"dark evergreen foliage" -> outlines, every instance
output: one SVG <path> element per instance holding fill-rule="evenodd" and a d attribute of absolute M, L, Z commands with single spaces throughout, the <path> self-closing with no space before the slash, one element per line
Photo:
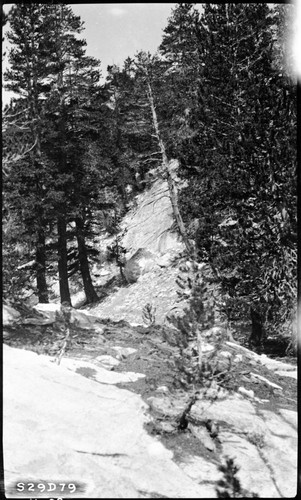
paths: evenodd
<path fill-rule="evenodd" d="M 96 300 L 89 268 L 93 251 L 94 232 L 102 227 L 113 234 L 134 195 L 146 187 L 150 175 L 161 175 L 169 180 L 168 160 L 175 157 L 180 163 L 179 174 L 184 186 L 178 194 L 170 187 L 178 221 L 184 220 L 183 234 L 189 248 L 193 239 L 199 261 L 209 261 L 223 292 L 226 310 L 236 319 L 253 318 L 252 340 L 259 345 L 266 334 L 291 329 L 296 307 L 296 91 L 294 83 L 287 73 L 291 63 L 284 44 L 290 6 L 259 4 L 204 4 L 202 15 L 192 4 L 179 3 L 172 11 L 157 55 L 141 53 L 125 61 L 123 67 L 110 66 L 105 85 L 99 86 L 99 62 L 85 54 L 86 41 L 77 37 L 83 32 L 83 24 L 66 4 L 22 4 L 14 5 L 9 15 L 11 49 L 9 55 L 11 67 L 5 73 L 6 87 L 19 95 L 6 111 L 3 140 L 5 184 L 4 190 L 5 250 L 7 258 L 13 241 L 20 235 L 24 245 L 17 264 L 34 258 L 36 264 L 33 268 L 41 300 L 47 300 L 46 279 L 51 264 L 59 264 L 63 291 L 62 301 L 69 301 L 68 274 L 81 272 L 88 300 Z M 6 283 L 10 281 L 12 266 L 6 265 Z"/>
<path fill-rule="evenodd" d="M 182 113 L 179 104 L 171 122 L 173 150 L 181 162 L 182 174 L 188 185 L 181 192 L 181 209 L 187 226 L 194 220 L 192 236 L 196 239 L 200 259 L 210 261 L 222 285 L 228 304 L 235 308 L 239 317 L 245 317 L 251 307 L 260 316 L 261 326 L 266 323 L 271 333 L 291 319 L 296 301 L 296 199 L 295 183 L 296 153 L 296 112 L 295 89 L 280 63 L 283 47 L 280 42 L 281 25 L 284 21 L 283 11 L 271 8 L 265 4 L 206 4 L 199 19 L 191 4 L 179 4 L 175 10 L 167 28 L 160 49 L 171 66 L 166 82 L 170 93 L 183 104 Z M 174 83 L 175 75 L 182 80 L 183 95 L 178 94 L 179 89 Z M 177 125 L 181 119 L 185 127 L 185 132 Z"/>
<path fill-rule="evenodd" d="M 7 88 L 21 95 L 16 101 L 17 108 L 23 107 L 23 113 L 17 117 L 23 124 L 28 123 L 28 128 L 35 141 L 30 154 L 14 165 L 14 171 L 7 177 L 10 188 L 10 209 L 18 212 L 29 233 L 36 239 L 36 259 L 44 260 L 38 268 L 43 269 L 44 281 L 41 286 L 41 272 L 37 271 L 37 286 L 40 299 L 45 292 L 46 276 L 46 237 L 57 238 L 56 249 L 61 291 L 61 302 L 71 302 L 68 281 L 68 236 L 67 225 L 73 222 L 78 229 L 72 235 L 77 238 L 78 248 L 79 268 L 82 274 L 88 301 L 96 300 L 89 271 L 85 229 L 87 225 L 87 219 L 100 201 L 98 188 L 102 181 L 101 165 L 95 165 L 96 157 L 91 162 L 91 147 L 101 139 L 101 108 L 98 61 L 85 55 L 86 42 L 77 38 L 84 28 L 80 18 L 73 15 L 71 8 L 65 5 L 34 5 L 21 4 L 13 7 L 9 17 L 11 30 L 7 36 L 13 45 L 9 55 L 11 67 L 6 72 Z"/>

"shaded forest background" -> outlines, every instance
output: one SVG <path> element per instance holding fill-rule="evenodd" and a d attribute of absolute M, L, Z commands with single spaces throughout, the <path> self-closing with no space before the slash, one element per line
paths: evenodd
<path fill-rule="evenodd" d="M 294 8 L 290 5 L 244 4 L 205 4 L 202 14 L 191 4 L 178 4 L 171 14 L 156 55 L 142 52 L 125 61 L 122 67 L 109 66 L 105 84 L 100 84 L 100 61 L 86 55 L 83 24 L 67 4 L 22 4 L 14 5 L 7 16 L 3 15 L 3 25 L 9 23 L 9 67 L 4 74 L 5 87 L 17 95 L 3 111 L 3 297 L 11 303 L 22 301 L 28 289 L 35 289 L 40 302 L 49 302 L 49 282 L 56 277 L 59 281 L 61 302 L 70 303 L 70 277 L 80 276 L 88 303 L 99 301 L 90 270 L 93 259 L 103 259 L 93 241 L 102 230 L 118 235 L 119 223 L 136 194 L 147 188 L 150 172 L 168 179 L 172 197 L 173 186 L 168 166 L 172 157 L 179 161 L 178 175 L 183 187 L 173 205 L 176 225 L 183 238 L 188 252 L 199 262 L 209 262 L 223 293 L 225 309 L 230 319 L 241 319 L 252 314 L 270 332 L 283 335 L 290 334 L 296 327 L 297 277 L 296 170 L 296 85 L 289 73 L 291 63 L 287 48 L 287 40 Z"/>

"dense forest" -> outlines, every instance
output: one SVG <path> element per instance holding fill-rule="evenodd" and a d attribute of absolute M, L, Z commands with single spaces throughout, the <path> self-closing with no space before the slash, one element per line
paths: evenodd
<path fill-rule="evenodd" d="M 3 112 L 3 296 L 11 302 L 22 300 L 26 288 L 35 288 L 40 302 L 49 302 L 49 279 L 58 276 L 61 302 L 71 304 L 69 283 L 72 276 L 80 275 L 88 303 L 99 300 L 93 284 L 90 264 L 99 257 L 94 238 L 101 230 L 118 234 L 119 220 L 127 211 L 131 200 L 148 186 L 150 172 L 167 179 L 177 229 L 184 241 L 188 255 L 196 261 L 209 263 L 222 290 L 226 311 L 230 318 L 241 318 L 247 315 L 273 332 L 291 331 L 296 313 L 297 274 L 296 169 L 296 85 L 288 71 L 290 61 L 286 49 L 286 36 L 291 6 L 259 4 L 205 4 L 202 13 L 189 3 L 180 3 L 172 11 L 156 54 L 141 52 L 125 60 L 123 66 L 108 66 L 106 82 L 100 83 L 100 61 L 87 55 L 82 22 L 67 4 L 33 4 L 21 3 L 13 6 L 7 16 L 3 16 L 3 24 L 9 23 L 9 67 L 4 74 L 5 87 L 16 94 Z M 177 189 L 170 167 L 170 159 L 178 159 L 181 189 Z"/>

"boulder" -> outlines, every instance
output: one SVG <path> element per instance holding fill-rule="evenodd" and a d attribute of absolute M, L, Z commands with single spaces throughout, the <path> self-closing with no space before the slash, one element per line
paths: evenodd
<path fill-rule="evenodd" d="M 208 431 L 205 426 L 196 426 L 189 423 L 188 427 L 191 432 L 208 450 L 216 452 L 216 446 Z"/>
<path fill-rule="evenodd" d="M 137 350 L 133 348 L 129 347 L 119 346 L 112 346 L 112 348 L 117 354 L 116 358 L 119 359 L 125 359 L 130 355 L 136 352 L 137 352 Z"/>
<path fill-rule="evenodd" d="M 187 404 L 189 400 L 189 396 L 187 394 L 179 395 L 176 397 L 172 397 L 169 395 L 163 394 L 158 397 L 152 396 L 146 399 L 155 414 L 165 419 L 169 419 L 177 421 L 182 417 L 183 413 L 187 407 Z"/>
<path fill-rule="evenodd" d="M 128 283 L 135 283 L 141 275 L 146 273 L 150 271 L 155 267 L 156 263 L 156 255 L 144 248 L 139 248 L 135 254 L 126 262 L 124 269 L 124 274 Z"/>
<path fill-rule="evenodd" d="M 96 331 L 99 333 L 103 333 L 103 326 L 99 324 L 99 317 L 89 314 L 84 311 L 80 311 L 71 307 L 70 312 L 70 323 L 75 324 L 80 328 L 92 330 Z M 52 303 L 46 304 L 39 303 L 33 308 L 41 312 L 48 318 L 54 322 L 61 314 L 61 304 L 56 303 Z"/>
<path fill-rule="evenodd" d="M 159 256 L 156 262 L 159 267 L 163 268 L 167 268 L 171 266 L 173 262 L 178 256 L 178 252 L 174 252 L 170 251 L 169 252 Z"/>
<path fill-rule="evenodd" d="M 262 419 L 256 414 L 256 410 L 250 401 L 246 400 L 241 396 L 236 394 L 228 394 L 228 399 L 212 401 L 208 406 L 208 400 L 204 399 L 199 399 L 192 407 L 190 412 L 189 419 L 194 425 L 201 425 L 208 420 L 212 420 L 228 427 L 229 426 L 236 428 L 238 432 L 247 432 L 255 426 L 261 431 L 265 432 L 265 425 Z"/>
<path fill-rule="evenodd" d="M 19 321 L 21 317 L 21 315 L 17 310 L 12 307 L 5 304 L 3 304 L 3 326 L 7 326 L 11 324 Z"/>
<path fill-rule="evenodd" d="M 95 358 L 95 360 L 101 364 L 103 366 L 109 370 L 113 370 L 114 368 L 114 367 L 118 366 L 120 362 L 115 358 L 109 355 L 102 355 Z"/>

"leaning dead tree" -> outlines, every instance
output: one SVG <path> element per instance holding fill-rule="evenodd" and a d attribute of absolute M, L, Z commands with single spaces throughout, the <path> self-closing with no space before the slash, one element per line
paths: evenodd
<path fill-rule="evenodd" d="M 189 255 L 193 255 L 193 249 L 188 237 L 179 208 L 178 196 L 178 192 L 176 184 L 172 174 L 172 171 L 160 130 L 151 82 L 151 76 L 150 78 L 148 67 L 151 62 L 149 56 L 146 54 L 141 54 L 140 60 L 136 67 L 143 72 L 146 88 L 148 102 L 151 109 L 153 126 L 155 131 L 155 136 L 159 146 L 164 171 L 166 175 L 169 191 L 173 212 L 179 232 L 182 238 Z"/>

